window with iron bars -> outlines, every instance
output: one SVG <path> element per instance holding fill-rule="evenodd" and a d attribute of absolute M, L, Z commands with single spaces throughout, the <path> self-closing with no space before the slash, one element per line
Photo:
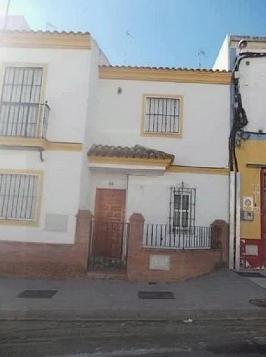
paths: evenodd
<path fill-rule="evenodd" d="M 5 66 L 2 87 L 0 109 L 0 136 L 7 136 L 37 137 L 41 136 L 43 123 L 40 122 L 40 116 L 42 112 L 47 110 L 45 104 L 40 103 L 41 99 L 41 94 L 43 79 L 43 67 Z M 47 116 L 47 113 L 43 113 L 42 116 Z"/>
<path fill-rule="evenodd" d="M 144 96 L 144 126 L 143 130 L 144 134 L 159 134 L 163 135 L 170 134 L 180 134 L 180 98 L 176 97 L 160 97 Z"/>
<path fill-rule="evenodd" d="M 35 215 L 36 211 L 37 199 L 38 182 L 39 176 L 30 174 L 18 174 L 0 173 L 0 220 L 10 220 L 33 221 L 36 219 Z"/>
<path fill-rule="evenodd" d="M 195 227 L 195 210 L 196 188 L 186 188 L 183 183 L 180 187 L 171 187 L 170 192 L 170 209 L 169 222 L 169 226 L 172 227 L 173 231 L 184 230 L 188 230 Z"/>

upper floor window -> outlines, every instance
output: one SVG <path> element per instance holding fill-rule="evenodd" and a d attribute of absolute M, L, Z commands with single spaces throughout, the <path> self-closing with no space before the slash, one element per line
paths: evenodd
<path fill-rule="evenodd" d="M 143 133 L 153 135 L 177 135 L 181 134 L 181 97 L 169 96 L 150 96 L 146 95 L 144 98 L 144 114 Z"/>
<path fill-rule="evenodd" d="M 38 195 L 39 175 L 37 174 L 4 173 L 0 173 L 0 220 L 8 220 L 27 221 L 31 222 L 36 220 L 36 214 Z"/>
<path fill-rule="evenodd" d="M 42 95 L 44 71 L 43 67 L 14 66 L 6 65 L 4 71 L 2 85 L 0 109 L 0 136 L 40 137 L 44 137 L 46 133 L 49 108 L 46 103 L 42 103 Z"/>

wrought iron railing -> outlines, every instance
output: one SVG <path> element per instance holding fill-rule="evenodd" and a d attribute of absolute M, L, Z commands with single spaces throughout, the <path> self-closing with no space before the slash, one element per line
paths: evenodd
<path fill-rule="evenodd" d="M 121 222 L 108 222 L 100 220 L 93 220 L 92 223 L 91 235 L 90 239 L 89 264 L 88 266 L 89 270 L 122 270 L 126 269 L 127 257 L 127 247 L 129 231 L 129 223 Z"/>
<path fill-rule="evenodd" d="M 50 108 L 47 102 L 43 103 L 28 103 L 6 102 L 0 102 L 0 136 L 15 137 L 40 138 L 46 138 L 48 125 L 48 120 L 49 116 Z"/>
<path fill-rule="evenodd" d="M 145 224 L 144 227 L 143 244 L 145 247 L 162 248 L 187 249 L 210 249 L 212 246 L 212 236 L 210 227 L 205 227 L 197 226 L 191 227 L 184 229 L 171 226 L 168 224 Z"/>

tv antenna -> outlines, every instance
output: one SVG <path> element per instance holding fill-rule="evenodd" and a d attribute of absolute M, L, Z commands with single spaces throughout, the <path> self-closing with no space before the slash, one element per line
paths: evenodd
<path fill-rule="evenodd" d="M 199 49 L 198 52 L 198 58 L 199 68 L 201 69 L 202 67 L 203 57 L 207 56 L 206 55 L 205 51 L 201 49 Z"/>

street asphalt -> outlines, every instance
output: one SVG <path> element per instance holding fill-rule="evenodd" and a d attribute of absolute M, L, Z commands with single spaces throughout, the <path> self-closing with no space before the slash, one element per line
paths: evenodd
<path fill-rule="evenodd" d="M 249 301 L 258 300 L 264 302 L 266 298 L 266 277 L 251 278 L 240 276 L 234 272 L 223 271 L 178 283 L 165 284 L 148 283 L 136 283 L 118 280 L 67 279 L 63 280 L 1 278 L 0 285 L 0 357 L 125 357 L 129 356 L 162 357 L 199 357 L 230 356 L 257 357 L 266 355 L 266 307 L 258 307 Z M 164 297 L 172 297 L 168 299 L 141 299 L 139 292 L 145 292 L 143 297 L 163 292 Z"/>

